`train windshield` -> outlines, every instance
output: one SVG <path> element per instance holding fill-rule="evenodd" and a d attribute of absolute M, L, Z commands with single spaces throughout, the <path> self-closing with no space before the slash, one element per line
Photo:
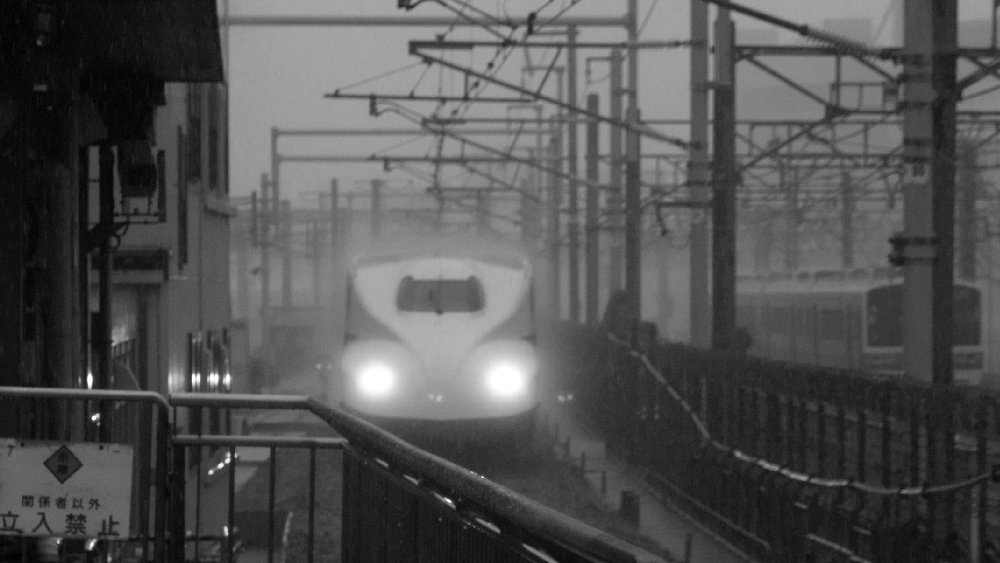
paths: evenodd
<path fill-rule="evenodd" d="M 867 315 L 868 345 L 875 347 L 895 347 L 902 346 L 902 285 L 893 285 L 873 289 L 868 292 Z M 976 346 L 980 344 L 981 337 L 980 330 L 980 294 L 977 288 L 959 285 L 954 287 L 953 346 Z"/>
<path fill-rule="evenodd" d="M 410 275 L 401 281 L 397 295 L 397 306 L 400 311 L 409 312 L 432 312 L 437 314 L 463 312 L 467 313 L 481 311 L 484 305 L 483 291 L 481 283 L 477 277 L 469 277 L 465 279 L 415 279 Z"/>

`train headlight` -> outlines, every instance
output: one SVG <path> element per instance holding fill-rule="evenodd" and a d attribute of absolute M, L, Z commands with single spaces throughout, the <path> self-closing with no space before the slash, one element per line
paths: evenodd
<path fill-rule="evenodd" d="M 360 366 L 356 374 L 356 382 L 358 391 L 363 395 L 369 398 L 383 398 L 389 395 L 395 390 L 398 376 L 395 370 L 387 364 L 382 362 L 373 362 Z"/>
<path fill-rule="evenodd" d="M 512 362 L 497 362 L 486 369 L 485 376 L 485 381 L 487 388 L 492 395 L 498 398 L 511 398 L 523 395 L 528 390 L 529 375 L 523 367 Z"/>

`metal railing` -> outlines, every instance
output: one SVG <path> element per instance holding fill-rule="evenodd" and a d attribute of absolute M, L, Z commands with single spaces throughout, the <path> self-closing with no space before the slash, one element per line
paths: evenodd
<path fill-rule="evenodd" d="M 1000 561 L 996 541 L 1000 528 L 1000 400 L 981 389 L 943 389 L 897 380 L 876 380 L 859 373 L 774 362 L 746 356 L 714 352 L 658 341 L 653 327 L 643 322 L 633 334 L 617 336 L 570 327 L 591 369 L 580 370 L 577 382 L 582 410 L 602 429 L 611 451 L 646 469 L 663 494 L 751 557 L 763 561 Z"/>
<path fill-rule="evenodd" d="M 652 563 L 662 559 L 490 482 L 476 474 L 419 449 L 350 414 L 299 396 L 176 394 L 167 398 L 149 392 L 117 392 L 0 387 L 0 400 L 29 401 L 39 400 L 144 402 L 155 406 L 157 432 L 155 462 L 148 492 L 154 499 L 153 519 L 138 525 L 140 541 L 154 543 L 153 553 L 143 550 L 137 561 L 237 561 L 238 546 L 253 538 L 239 531 L 237 505 L 241 498 L 238 470 L 250 464 L 240 460 L 240 448 L 267 448 L 267 561 L 276 561 L 276 529 L 289 527 L 303 537 L 305 561 L 328 560 L 329 551 L 317 553 L 317 539 L 335 531 L 316 507 L 328 492 L 317 487 L 323 471 L 340 472 L 341 531 L 338 550 L 344 561 L 473 560 Z M 337 436 L 260 436 L 171 433 L 170 412 L 174 421 L 198 419 L 180 415 L 181 409 L 241 412 L 254 409 L 308 412 Z M 296 511 L 306 514 L 306 522 L 278 517 L 277 499 L 278 451 L 303 450 L 309 453 L 306 490 Z M 342 457 L 340 463 L 317 463 L 319 451 Z M 70 435 L 49 437 L 69 440 Z"/>
<path fill-rule="evenodd" d="M 152 561 L 166 561 L 167 537 L 159 532 L 165 529 L 168 516 L 168 465 L 170 426 L 168 401 L 156 392 L 0 387 L 0 409 L 10 408 L 19 413 L 18 419 L 24 423 L 15 428 L 5 428 L 3 434 L 13 438 L 96 442 L 99 435 L 104 434 L 112 441 L 128 443 L 134 447 L 133 528 L 120 543 L 136 544 L 144 561 L 149 559 L 152 543 Z M 108 422 L 100 420 L 100 415 L 115 412 L 113 428 L 102 434 L 99 427 Z M 40 425 L 31 421 L 45 418 L 49 423 Z"/>

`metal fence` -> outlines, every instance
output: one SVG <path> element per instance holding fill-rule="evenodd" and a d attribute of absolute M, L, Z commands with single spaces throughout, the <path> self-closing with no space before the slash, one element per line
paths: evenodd
<path fill-rule="evenodd" d="M 73 412 L 94 401 L 145 406 L 145 412 L 132 409 L 116 417 L 115 424 L 125 426 L 152 417 L 146 437 L 134 432 L 120 436 L 147 447 L 134 450 L 146 473 L 134 473 L 142 485 L 133 499 L 133 527 L 128 537 L 102 542 L 103 561 L 238 561 L 239 547 L 259 535 L 265 536 L 267 561 L 462 561 L 658 562 L 662 559 L 494 484 L 473 473 L 412 446 L 358 418 L 305 397 L 183 393 L 167 397 L 147 392 L 120 392 L 0 387 L 0 404 L 30 412 Z M 172 421 L 199 419 L 192 412 L 206 409 L 221 412 L 224 418 L 254 410 L 297 411 L 311 415 L 330 436 L 211 435 L 202 424 L 198 433 L 180 434 Z M 256 529 L 243 529 L 236 510 L 249 461 L 240 458 L 247 448 L 264 448 L 268 454 L 250 470 L 260 473 L 265 464 L 266 503 Z M 296 499 L 295 516 L 278 508 L 278 497 L 289 496 L 278 487 L 278 464 L 307 464 L 305 491 Z M 316 504 L 328 501 L 332 495 L 342 508 L 336 523 L 321 519 Z M 46 437 L 61 441 L 95 439 L 91 434 L 81 435 L 68 425 Z M 338 472 L 339 487 L 330 490 L 318 487 L 324 472 Z M 300 559 L 286 558 L 291 536 L 301 539 Z M 292 459 L 282 452 L 303 451 L 306 457 Z M 25 547 L 16 560 L 31 560 Z M 319 542 L 335 546 L 325 551 L 318 549 Z"/>
<path fill-rule="evenodd" d="M 649 478 L 668 498 L 750 556 L 760 561 L 996 562 L 1000 527 L 1000 399 L 983 390 L 924 386 L 901 380 L 878 380 L 864 374 L 780 363 L 751 357 L 707 351 L 657 340 L 655 327 L 644 322 L 628 335 L 566 327 L 588 352 L 577 379 L 581 409 L 604 431 L 610 451 L 648 470 Z"/>
<path fill-rule="evenodd" d="M 115 552 L 131 554 L 138 560 L 166 561 L 167 545 L 165 536 L 156 532 L 164 528 L 168 515 L 168 491 L 167 484 L 169 431 L 169 406 L 166 399 L 157 393 L 140 391 L 81 390 L 0 387 L 0 409 L 16 413 L 17 424 L 4 428 L 3 436 L 18 439 L 82 442 L 97 442 L 102 435 L 108 442 L 129 444 L 133 448 L 131 528 L 115 542 Z M 17 561 L 37 561 L 34 545 L 25 538 L 6 536 L 7 548 L 17 553 Z M 62 560 L 69 560 L 69 542 L 64 542 Z M 80 545 L 79 560 L 89 556 Z M 107 541 L 100 548 L 108 550 Z"/>

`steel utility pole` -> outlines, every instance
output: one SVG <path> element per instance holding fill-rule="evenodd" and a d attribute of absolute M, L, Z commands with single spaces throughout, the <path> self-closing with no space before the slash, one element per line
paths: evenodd
<path fill-rule="evenodd" d="M 335 178 L 331 179 L 329 198 L 330 200 L 330 249 L 331 271 L 332 275 L 336 275 L 335 265 L 338 258 L 341 245 L 341 230 L 339 208 L 339 188 L 338 179 Z"/>
<path fill-rule="evenodd" d="M 567 149 L 568 153 L 567 172 L 571 178 L 567 183 L 568 193 L 567 243 L 568 261 L 569 320 L 574 323 L 580 323 L 580 275 L 578 231 L 579 227 L 578 185 L 576 180 L 578 165 L 578 140 L 577 119 L 569 119 L 567 126 Z M 577 28 L 570 25 L 567 29 L 567 103 L 575 107 L 578 103 L 577 94 L 577 59 L 576 46 Z"/>
<path fill-rule="evenodd" d="M 640 167 L 640 137 L 637 132 L 639 121 L 638 96 L 638 50 L 634 46 L 637 39 L 638 15 L 637 0 L 629 0 L 626 26 L 629 44 L 627 51 L 628 103 L 626 121 L 631 127 L 626 133 L 625 188 L 625 286 L 629 309 L 627 318 L 638 321 L 641 316 L 641 228 L 640 187 L 641 174 Z"/>
<path fill-rule="evenodd" d="M 269 181 L 267 173 L 262 173 L 260 190 L 261 196 L 259 215 L 259 240 L 261 256 L 260 274 L 261 278 L 261 309 L 262 331 L 262 341 L 267 342 L 270 336 L 271 293 L 270 254 L 271 198 L 268 197 L 269 191 Z"/>
<path fill-rule="evenodd" d="M 794 273 L 799 270 L 800 255 L 798 230 L 801 223 L 799 204 L 800 181 L 798 168 L 789 169 L 779 156 L 779 189 L 785 199 L 784 220 L 785 225 L 784 250 L 784 266 L 786 271 Z"/>
<path fill-rule="evenodd" d="M 957 10 L 955 1 L 934 2 L 907 0 L 904 4 L 903 160 L 904 234 L 895 240 L 900 247 L 904 270 L 903 323 L 904 366 L 908 375 L 918 380 L 938 384 L 952 384 L 953 240 L 954 223 L 955 85 Z"/>
<path fill-rule="evenodd" d="M 610 142 L 610 177 L 606 205 L 608 218 L 609 242 L 609 274 L 608 285 L 610 294 L 622 288 L 623 272 L 622 249 L 622 211 L 621 207 L 623 187 L 622 162 L 622 130 L 612 122 L 609 126 Z M 620 49 L 612 49 L 610 55 L 610 68 L 609 117 L 616 122 L 622 119 L 622 53 Z"/>
<path fill-rule="evenodd" d="M 712 349 L 725 350 L 730 349 L 734 341 L 735 323 L 735 191 L 738 180 L 735 168 L 735 114 L 733 26 L 729 9 L 718 9 L 715 33 L 715 74 L 713 114 L 713 188 L 712 207 L 713 213 L 712 264 Z"/>
<path fill-rule="evenodd" d="M 382 235 L 382 190 L 384 186 L 384 181 L 377 179 L 371 179 L 370 205 L 371 219 L 370 225 L 371 229 L 371 236 L 373 240 L 379 240 Z"/>
<path fill-rule="evenodd" d="M 841 173 L 841 226 L 842 248 L 842 269 L 847 270 L 854 267 L 854 216 L 855 206 L 853 189 L 854 188 L 850 172 L 845 169 Z"/>
<path fill-rule="evenodd" d="M 587 324 L 596 325 L 599 321 L 599 190 L 596 185 L 599 181 L 599 123 L 595 120 L 589 120 L 586 126 L 586 177 L 592 183 L 586 187 L 585 208 L 585 277 L 586 284 L 585 305 L 585 316 Z M 587 108 L 589 113 L 597 113 L 599 109 L 598 94 L 590 94 L 587 98 Z"/>
<path fill-rule="evenodd" d="M 102 237 L 99 247 L 98 256 L 99 285 L 98 296 L 99 310 L 97 327 L 91 338 L 95 348 L 96 372 L 95 389 L 114 389 L 115 384 L 112 351 L 112 313 L 113 251 L 109 237 Z M 101 225 L 113 226 L 115 209 L 114 184 L 115 155 L 110 144 L 106 142 L 99 144 L 99 220 Z M 112 426 L 112 407 L 108 402 L 100 401 L 98 408 L 100 416 L 99 440 L 106 443 L 109 439 Z"/>
<path fill-rule="evenodd" d="M 534 186 L 537 185 L 537 181 L 532 182 L 527 179 L 521 180 L 520 201 L 520 234 L 522 243 L 536 251 L 540 231 L 539 224 L 539 216 L 537 190 Z M 531 172 L 533 178 L 539 176 L 535 170 Z"/>
<path fill-rule="evenodd" d="M 692 202 L 698 206 L 693 210 L 690 231 L 690 283 L 689 318 L 690 342 L 694 347 L 709 348 L 712 342 L 711 328 L 711 312 L 709 298 L 709 275 L 710 267 L 708 206 L 710 205 L 708 139 L 708 100 L 709 92 L 708 69 L 708 4 L 703 0 L 690 0 L 691 18 L 690 77 L 691 88 L 690 109 L 690 144 L 688 174 L 689 191 Z"/>
<path fill-rule="evenodd" d="M 280 202 L 280 206 L 275 209 L 280 209 L 280 217 L 282 249 L 282 307 L 288 307 L 292 306 L 293 269 L 293 230 L 291 214 L 291 201 L 285 200 Z"/>
<path fill-rule="evenodd" d="M 321 251 L 322 229 L 322 222 L 317 220 L 311 223 L 311 241 L 313 276 L 312 282 L 313 288 L 313 306 L 319 308 L 322 302 L 321 287 L 321 282 L 322 276 L 321 265 L 322 249 Z"/>
<path fill-rule="evenodd" d="M 277 220 L 280 202 L 280 169 L 281 159 L 278 150 L 278 139 L 280 134 L 278 128 L 272 126 L 270 139 L 271 147 L 271 165 L 270 176 L 271 196 L 273 216 L 275 217 L 275 225 L 278 225 Z"/>
<path fill-rule="evenodd" d="M 551 305 L 554 309 L 554 318 L 558 320 L 562 318 L 561 271 L 560 211 L 561 199 L 561 179 L 559 174 L 562 170 L 562 162 L 561 133 L 556 133 L 551 136 L 549 150 L 550 163 L 549 164 L 547 204 L 548 224 L 547 228 L 548 234 L 551 273 L 550 278 Z"/>

